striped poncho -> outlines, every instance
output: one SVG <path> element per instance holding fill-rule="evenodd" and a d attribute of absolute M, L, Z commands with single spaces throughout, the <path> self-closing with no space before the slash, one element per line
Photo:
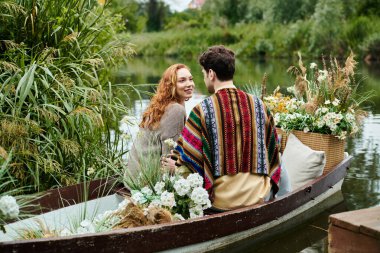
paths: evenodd
<path fill-rule="evenodd" d="M 211 192 L 215 179 L 224 175 L 234 175 L 241 172 L 247 172 L 270 176 L 274 191 L 277 192 L 281 169 L 279 162 L 279 151 L 277 143 L 277 136 L 273 119 L 270 113 L 266 108 L 261 100 L 238 89 L 232 88 L 220 90 L 194 107 L 177 142 L 176 150 L 179 154 L 179 163 L 184 164 L 191 170 L 200 174 L 204 179 L 204 187 Z"/>

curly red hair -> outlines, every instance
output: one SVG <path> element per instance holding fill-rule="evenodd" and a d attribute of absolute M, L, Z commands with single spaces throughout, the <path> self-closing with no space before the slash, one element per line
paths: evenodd
<path fill-rule="evenodd" d="M 152 98 L 149 105 L 143 114 L 141 122 L 139 126 L 143 128 L 147 128 L 153 130 L 158 128 L 161 119 L 168 105 L 174 102 L 181 103 L 180 99 L 177 95 L 176 91 L 177 77 L 177 73 L 179 69 L 185 68 L 191 70 L 186 65 L 182 64 L 174 64 L 167 68 L 163 74 L 157 88 L 156 94 Z"/>

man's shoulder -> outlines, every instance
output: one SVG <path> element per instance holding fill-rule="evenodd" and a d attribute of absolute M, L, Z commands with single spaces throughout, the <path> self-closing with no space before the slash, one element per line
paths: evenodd
<path fill-rule="evenodd" d="M 245 91 L 238 89 L 237 88 L 237 92 L 241 95 L 244 95 L 248 97 L 250 97 L 254 99 L 259 99 L 257 96 L 251 93 L 249 93 Z"/>
<path fill-rule="evenodd" d="M 218 101 L 216 93 L 213 94 L 205 98 L 200 102 L 196 105 L 197 109 L 202 111 L 203 110 L 208 107 L 209 107 L 213 104 L 218 103 Z"/>
<path fill-rule="evenodd" d="M 260 97 L 257 96 L 253 94 L 240 90 L 237 91 L 242 95 L 247 97 L 248 98 L 252 99 L 254 103 L 258 103 L 263 104 L 263 102 Z"/>

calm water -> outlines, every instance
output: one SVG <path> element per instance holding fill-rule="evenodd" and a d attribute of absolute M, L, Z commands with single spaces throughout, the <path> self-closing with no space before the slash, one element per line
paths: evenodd
<path fill-rule="evenodd" d="M 361 74 L 357 80 L 361 80 L 361 91 L 375 90 L 375 96 L 367 106 L 368 116 L 364 123 L 363 129 L 356 137 L 347 140 L 346 151 L 354 157 L 350 169 L 342 187 L 344 202 L 335 209 L 328 210 L 308 223 L 303 225 L 288 233 L 276 237 L 270 245 L 262 245 L 258 248 L 247 245 L 241 245 L 238 250 L 243 252 L 261 252 L 260 248 L 264 247 L 266 252 L 326 252 L 327 239 L 327 219 L 329 214 L 344 211 L 371 207 L 380 205 L 380 155 L 379 151 L 380 139 L 380 65 L 369 65 L 360 64 L 357 73 Z M 279 85 L 283 87 L 291 86 L 292 77 L 285 72 L 292 62 L 280 60 L 275 60 L 264 62 L 256 62 L 248 60 L 239 60 L 236 65 L 235 84 L 241 87 L 245 85 L 260 84 L 264 73 L 268 73 L 267 89 L 269 94 Z M 148 60 L 134 59 L 116 74 L 116 81 L 120 83 L 132 83 L 136 84 L 157 83 L 161 74 L 169 65 L 177 63 L 177 59 L 153 59 Z M 203 77 L 195 59 L 183 62 L 190 66 L 196 86 L 196 95 L 186 105 L 187 112 L 207 94 L 203 81 Z M 139 118 L 143 110 L 149 101 L 147 96 L 141 103 L 132 93 L 131 98 L 128 102 L 135 117 Z"/>

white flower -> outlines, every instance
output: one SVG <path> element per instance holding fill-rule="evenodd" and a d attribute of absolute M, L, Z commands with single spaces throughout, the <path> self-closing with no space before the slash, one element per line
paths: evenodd
<path fill-rule="evenodd" d="M 204 216 L 203 210 L 201 206 L 197 205 L 198 206 L 195 206 L 189 209 L 190 214 L 190 218 L 195 218 Z"/>
<path fill-rule="evenodd" d="M 142 192 L 145 196 L 149 196 L 153 195 L 153 191 L 148 187 L 146 186 L 141 189 L 141 194 Z"/>
<path fill-rule="evenodd" d="M 310 64 L 310 69 L 313 69 L 317 67 L 317 64 L 313 62 Z"/>
<path fill-rule="evenodd" d="M 62 229 L 59 233 L 59 236 L 69 236 L 73 234 L 71 231 L 66 228 Z"/>
<path fill-rule="evenodd" d="M 175 196 L 174 198 L 174 193 L 165 191 L 161 194 L 161 204 L 164 206 L 168 206 L 166 207 L 173 208 L 175 205 L 176 207 Z"/>
<path fill-rule="evenodd" d="M 171 183 L 174 183 L 176 181 L 176 177 L 175 176 L 171 176 L 169 180 L 170 180 Z"/>
<path fill-rule="evenodd" d="M 203 207 L 203 209 L 211 208 L 212 205 L 210 200 L 208 199 L 207 199 L 206 203 Z"/>
<path fill-rule="evenodd" d="M 327 77 L 328 74 L 327 70 L 319 70 L 319 75 L 317 79 L 319 83 L 320 82 L 324 81 Z"/>
<path fill-rule="evenodd" d="M 177 143 L 171 138 L 164 140 L 164 143 L 168 145 L 170 147 L 175 148 L 177 145 Z"/>
<path fill-rule="evenodd" d="M 19 207 L 17 203 L 15 198 L 13 196 L 9 196 L 7 195 L 0 198 L 0 209 L 1 213 L 5 216 L 6 219 L 14 219 L 18 217 L 19 213 Z"/>
<path fill-rule="evenodd" d="M 331 101 L 330 100 L 326 100 L 325 103 L 326 105 L 331 104 Z"/>
<path fill-rule="evenodd" d="M 90 221 L 86 219 L 84 220 L 80 223 L 80 227 L 77 228 L 77 234 L 93 233 L 97 232 L 95 230 L 95 228 L 94 224 Z"/>
<path fill-rule="evenodd" d="M 113 211 L 111 210 L 107 210 L 109 211 L 106 211 L 102 214 L 98 214 L 94 219 L 93 224 L 95 227 L 95 231 L 98 232 L 107 231 L 111 230 L 112 227 L 119 222 L 121 218 L 119 216 L 115 215 L 117 210 Z"/>
<path fill-rule="evenodd" d="M 306 126 L 303 130 L 304 133 L 306 133 L 310 131 L 311 130 L 307 127 Z"/>
<path fill-rule="evenodd" d="M 334 106 L 338 106 L 340 102 L 340 100 L 335 98 L 333 102 L 332 103 Z"/>
<path fill-rule="evenodd" d="M 342 120 L 343 118 L 343 117 L 342 113 L 338 112 L 340 113 L 336 113 L 335 115 L 337 119 Z"/>
<path fill-rule="evenodd" d="M 185 220 L 185 219 L 181 214 L 175 213 L 173 216 L 174 220 Z"/>
<path fill-rule="evenodd" d="M 322 128 L 325 124 L 325 121 L 322 119 L 321 119 L 317 121 L 317 124 L 318 128 Z"/>
<path fill-rule="evenodd" d="M 84 220 L 80 223 L 80 226 L 85 227 L 91 227 L 92 223 L 92 222 L 86 219 Z"/>
<path fill-rule="evenodd" d="M 192 188 L 202 187 L 203 185 L 203 178 L 197 173 L 193 173 L 189 175 L 186 180 L 187 180 Z"/>
<path fill-rule="evenodd" d="M 355 121 L 355 116 L 353 114 L 349 113 L 347 113 L 346 116 L 347 121 L 351 123 L 354 123 Z"/>
<path fill-rule="evenodd" d="M 275 125 L 276 124 L 278 124 L 279 123 L 281 118 L 280 117 L 280 113 L 276 113 L 274 116 Z"/>
<path fill-rule="evenodd" d="M 346 138 L 347 132 L 346 131 L 342 131 L 338 137 L 340 140 L 344 140 Z"/>
<path fill-rule="evenodd" d="M 334 125 L 329 125 L 330 130 L 333 132 L 337 129 L 337 125 L 333 124 Z"/>
<path fill-rule="evenodd" d="M 109 213 L 109 211 L 106 212 L 108 213 L 105 212 L 97 215 L 94 219 L 94 223 L 96 223 L 100 222 L 108 217 Z"/>
<path fill-rule="evenodd" d="M 190 183 L 186 180 L 187 179 L 181 178 L 175 182 L 173 187 L 179 196 L 185 196 L 190 190 Z"/>
<path fill-rule="evenodd" d="M 87 169 L 87 175 L 89 176 L 94 173 L 95 173 L 95 169 L 92 167 L 91 167 Z"/>
<path fill-rule="evenodd" d="M 166 174 L 163 174 L 162 179 L 162 181 L 166 182 L 169 178 L 168 174 L 164 173 Z"/>
<path fill-rule="evenodd" d="M 294 86 L 291 86 L 287 88 L 287 91 L 290 93 L 294 93 L 295 91 L 295 90 Z"/>
<path fill-rule="evenodd" d="M 197 187 L 192 191 L 191 196 L 190 196 L 193 201 L 196 205 L 206 205 L 209 198 L 208 192 L 203 188 L 201 187 Z"/>
<path fill-rule="evenodd" d="M 146 198 L 144 196 L 141 192 L 137 191 L 132 191 L 132 195 L 131 198 L 135 201 L 140 204 L 143 204 L 147 202 Z"/>
<path fill-rule="evenodd" d="M 154 187 L 154 191 L 155 189 L 156 194 L 160 194 L 162 193 L 165 186 L 165 183 L 161 181 L 159 183 L 158 181 Z"/>

